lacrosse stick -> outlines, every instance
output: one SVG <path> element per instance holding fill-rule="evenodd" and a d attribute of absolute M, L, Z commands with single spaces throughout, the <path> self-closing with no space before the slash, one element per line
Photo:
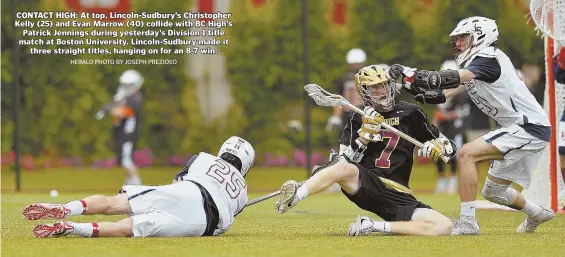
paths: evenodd
<path fill-rule="evenodd" d="M 564 44 L 565 40 L 565 0 L 530 0 L 530 19 L 533 20 L 536 26 L 536 30 L 541 31 L 545 35 Z"/>
<path fill-rule="evenodd" d="M 281 191 L 279 190 L 276 191 L 271 193 L 257 198 L 246 203 L 245 207 L 247 207 L 258 203 L 272 198 L 277 196 L 280 195 Z M 304 181 L 299 183 L 299 186 L 303 185 L 306 182 Z"/>
<path fill-rule="evenodd" d="M 314 84 L 309 84 L 303 87 L 308 93 L 311 98 L 320 106 L 329 106 L 334 107 L 343 106 L 347 106 L 356 112 L 362 115 L 365 115 L 365 112 L 349 102 L 343 96 L 330 93 L 325 90 L 318 85 Z M 408 141 L 421 148 L 423 147 L 423 143 L 398 130 L 392 126 L 388 124 L 383 122 L 381 126 L 389 130 L 403 138 Z M 440 156 L 441 160 L 446 163 L 451 159 L 446 156 Z"/>
<path fill-rule="evenodd" d="M 316 165 L 312 170 L 312 176 L 318 172 L 319 171 L 327 167 L 331 166 L 335 164 L 340 160 L 339 155 L 338 153 L 332 150 L 329 157 L 329 161 L 322 165 Z M 248 202 L 245 206 L 246 207 L 266 200 L 274 197 L 280 195 L 280 190 L 274 192 L 260 197 Z M 302 181 L 304 182 L 299 183 L 299 187 L 305 183 L 307 181 Z"/>

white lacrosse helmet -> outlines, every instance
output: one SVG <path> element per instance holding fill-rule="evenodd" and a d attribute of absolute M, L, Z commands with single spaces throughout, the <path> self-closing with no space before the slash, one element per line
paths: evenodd
<path fill-rule="evenodd" d="M 348 64 L 364 63 L 366 60 L 366 54 L 363 50 L 358 48 L 354 48 L 349 51 L 348 52 L 346 56 L 346 60 Z"/>
<path fill-rule="evenodd" d="M 457 37 L 455 40 L 456 44 L 454 48 L 456 52 L 455 55 L 457 64 L 461 65 L 481 50 L 489 46 L 498 40 L 499 32 L 496 23 L 496 21 L 485 17 L 474 16 L 464 19 L 458 23 L 457 27 L 451 32 L 450 37 Z M 457 42 L 459 37 L 468 35 L 469 37 L 467 42 Z"/>
<path fill-rule="evenodd" d="M 255 156 L 255 152 L 253 146 L 247 141 L 237 136 L 233 136 L 226 140 L 223 144 L 220 149 L 217 156 L 223 159 L 235 167 L 239 169 L 241 174 L 245 177 L 247 174 L 251 166 L 253 166 Z"/>
<path fill-rule="evenodd" d="M 134 70 L 125 70 L 119 78 L 120 84 L 118 91 L 114 97 L 114 101 L 118 101 L 126 97 L 131 95 L 140 89 L 144 81 L 144 79 L 138 71 Z"/>

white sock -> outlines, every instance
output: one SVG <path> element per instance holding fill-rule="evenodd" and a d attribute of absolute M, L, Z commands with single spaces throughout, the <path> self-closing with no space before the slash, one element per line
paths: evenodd
<path fill-rule="evenodd" d="M 64 205 L 70 210 L 70 213 L 66 216 L 77 216 L 86 213 L 87 209 L 87 207 L 86 202 L 85 202 L 82 200 L 74 200 L 76 201 L 72 201 Z"/>
<path fill-rule="evenodd" d="M 447 191 L 452 194 L 455 193 L 455 192 L 457 188 L 457 176 L 451 176 L 449 179 L 448 186 L 446 187 L 448 187 Z"/>
<path fill-rule="evenodd" d="M 296 204 L 301 200 L 305 199 L 308 195 L 308 191 L 307 187 L 303 185 L 298 188 L 295 199 L 293 199 L 292 203 L 291 201 L 291 205 L 295 205 Z"/>
<path fill-rule="evenodd" d="M 461 202 L 461 211 L 460 215 L 463 216 L 475 217 L 475 209 L 476 201 L 472 201 L 468 202 Z"/>
<path fill-rule="evenodd" d="M 520 211 L 528 215 L 528 217 L 532 217 L 537 215 L 541 213 L 542 211 L 542 207 L 533 202 L 528 199 L 526 199 L 526 203 L 524 208 L 521 210 Z"/>
<path fill-rule="evenodd" d="M 78 223 L 68 222 L 72 224 L 74 228 L 71 234 L 80 236 L 85 237 L 97 237 L 99 233 L 99 227 L 97 223 Z"/>
<path fill-rule="evenodd" d="M 125 184 L 128 185 L 142 185 L 141 177 L 138 175 L 134 175 L 136 176 L 127 176 Z"/>
<path fill-rule="evenodd" d="M 438 179 L 436 183 L 436 192 L 441 193 L 445 192 L 446 190 L 446 179 L 442 177 Z"/>
<path fill-rule="evenodd" d="M 375 232 L 390 233 L 391 231 L 391 227 L 390 222 L 377 221 L 373 221 L 373 231 Z"/>
<path fill-rule="evenodd" d="M 452 185 L 456 185 L 457 183 L 457 176 L 450 176 L 449 180 L 449 184 Z"/>

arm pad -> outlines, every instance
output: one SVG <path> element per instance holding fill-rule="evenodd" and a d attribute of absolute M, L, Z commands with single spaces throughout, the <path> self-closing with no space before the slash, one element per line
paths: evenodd
<path fill-rule="evenodd" d="M 431 71 L 421 70 L 417 70 L 414 76 L 407 80 L 411 83 L 410 87 L 413 87 L 427 89 L 444 89 L 455 88 L 460 85 L 460 78 L 459 74 L 457 70 Z"/>

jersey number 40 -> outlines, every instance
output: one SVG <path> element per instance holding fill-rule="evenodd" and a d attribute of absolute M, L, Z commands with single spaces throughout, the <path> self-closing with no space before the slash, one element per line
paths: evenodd
<path fill-rule="evenodd" d="M 229 164 L 223 160 L 217 159 L 213 165 L 209 169 L 206 174 L 211 177 L 218 181 L 220 184 L 225 185 L 225 189 L 228 194 L 233 199 L 237 198 L 240 194 L 243 189 L 247 187 L 244 179 L 241 175 L 237 170 L 231 168 Z"/>

